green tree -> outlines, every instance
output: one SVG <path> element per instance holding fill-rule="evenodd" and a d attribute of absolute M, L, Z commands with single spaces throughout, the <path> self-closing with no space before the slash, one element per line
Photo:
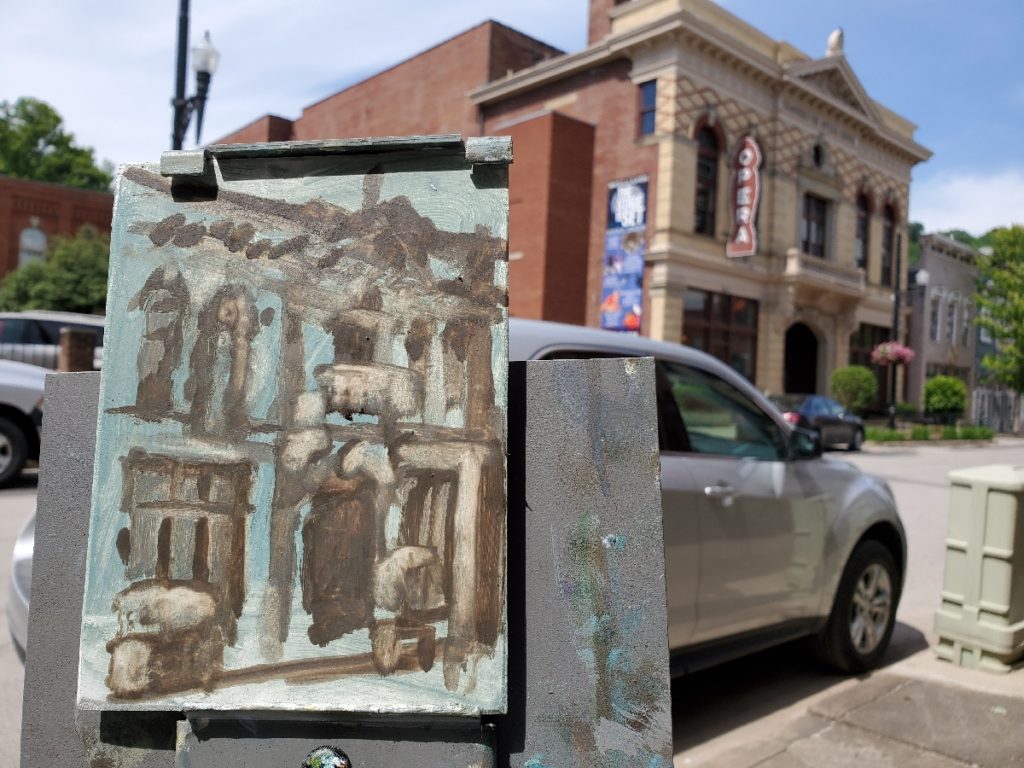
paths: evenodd
<path fill-rule="evenodd" d="M 965 412 L 967 401 L 967 391 L 965 383 L 958 378 L 947 376 L 935 376 L 925 383 L 923 391 L 923 398 L 926 412 L 940 416 L 949 424 Z"/>
<path fill-rule="evenodd" d="M 865 366 L 853 365 L 834 370 L 830 380 L 830 389 L 834 398 L 848 410 L 859 410 L 868 406 L 875 397 L 877 389 L 877 380 L 875 374 Z"/>
<path fill-rule="evenodd" d="M 976 324 L 991 334 L 995 343 L 995 352 L 984 357 L 983 364 L 996 379 L 1019 393 L 1024 393 L 1024 226 L 1015 225 L 1010 227 L 998 229 L 991 233 L 991 256 L 978 256 L 978 292 L 974 298 L 978 309 Z"/>
<path fill-rule="evenodd" d="M 910 265 L 916 265 L 920 258 L 921 254 L 921 247 L 920 238 L 924 231 L 924 225 L 919 222 L 910 222 L 908 226 L 909 240 L 908 252 Z"/>
<path fill-rule="evenodd" d="M 20 98 L 12 104 L 6 101 L 0 102 L 0 175 L 63 184 L 85 189 L 108 191 L 111 184 L 111 173 L 97 166 L 92 148 L 75 146 L 73 135 L 65 130 L 61 116 L 47 103 L 31 98 Z"/>
<path fill-rule="evenodd" d="M 109 252 L 109 238 L 89 225 L 84 225 L 75 237 L 56 237 L 45 260 L 26 264 L 9 274 L 0 284 L 0 310 L 13 311 L 36 309 L 97 313 L 105 311 Z"/>

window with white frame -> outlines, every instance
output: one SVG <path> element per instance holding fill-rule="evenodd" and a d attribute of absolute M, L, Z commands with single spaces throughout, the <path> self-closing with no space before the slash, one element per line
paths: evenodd
<path fill-rule="evenodd" d="M 940 297 L 937 296 L 931 299 L 930 320 L 930 330 L 929 335 L 931 340 L 935 341 L 939 341 L 939 318 L 941 301 Z"/>
<path fill-rule="evenodd" d="M 969 346 L 971 323 L 970 313 L 969 308 L 965 305 L 963 309 L 961 319 L 962 323 L 961 344 L 965 348 Z"/>
<path fill-rule="evenodd" d="M 956 301 L 950 300 L 947 305 L 946 312 L 946 338 L 951 345 L 955 345 L 957 338 L 957 327 L 956 323 L 957 305 Z"/>

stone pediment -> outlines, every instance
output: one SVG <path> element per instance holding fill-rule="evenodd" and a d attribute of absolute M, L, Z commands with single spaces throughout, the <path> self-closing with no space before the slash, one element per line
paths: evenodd
<path fill-rule="evenodd" d="M 833 55 L 821 59 L 794 64 L 788 67 L 787 79 L 802 86 L 827 100 L 840 105 L 866 119 L 877 122 L 878 116 L 872 101 L 851 68 L 842 55 Z"/>

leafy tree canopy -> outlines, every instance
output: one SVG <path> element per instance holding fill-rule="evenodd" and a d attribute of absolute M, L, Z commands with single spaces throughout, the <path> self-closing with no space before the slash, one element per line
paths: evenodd
<path fill-rule="evenodd" d="M 84 189 L 107 191 L 111 184 L 111 173 L 97 166 L 92 148 L 75 146 L 73 135 L 65 130 L 61 116 L 47 103 L 31 98 L 20 98 L 12 104 L 6 101 L 0 102 L 0 174 L 20 178 L 63 184 Z"/>
<path fill-rule="evenodd" d="M 103 313 L 105 309 L 110 239 L 89 225 L 84 225 L 75 237 L 56 237 L 45 260 L 28 263 L 7 275 L 0 285 L 0 310 L 11 311 L 38 309 L 92 313 Z"/>
<path fill-rule="evenodd" d="M 1010 227 L 997 229 L 989 233 L 993 255 L 979 257 L 978 264 L 979 273 L 978 292 L 975 298 L 978 310 L 976 321 L 978 326 L 990 332 L 995 342 L 995 352 L 985 356 L 983 363 L 998 380 L 1020 393 L 1024 393 L 1024 226 L 1015 225 Z"/>

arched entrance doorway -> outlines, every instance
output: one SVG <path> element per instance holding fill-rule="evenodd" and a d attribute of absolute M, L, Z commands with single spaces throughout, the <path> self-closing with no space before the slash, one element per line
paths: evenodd
<path fill-rule="evenodd" d="M 817 392 L 818 353 L 818 339 L 812 330 L 803 323 L 796 323 L 787 330 L 785 337 L 784 388 L 785 393 L 812 394 Z"/>

